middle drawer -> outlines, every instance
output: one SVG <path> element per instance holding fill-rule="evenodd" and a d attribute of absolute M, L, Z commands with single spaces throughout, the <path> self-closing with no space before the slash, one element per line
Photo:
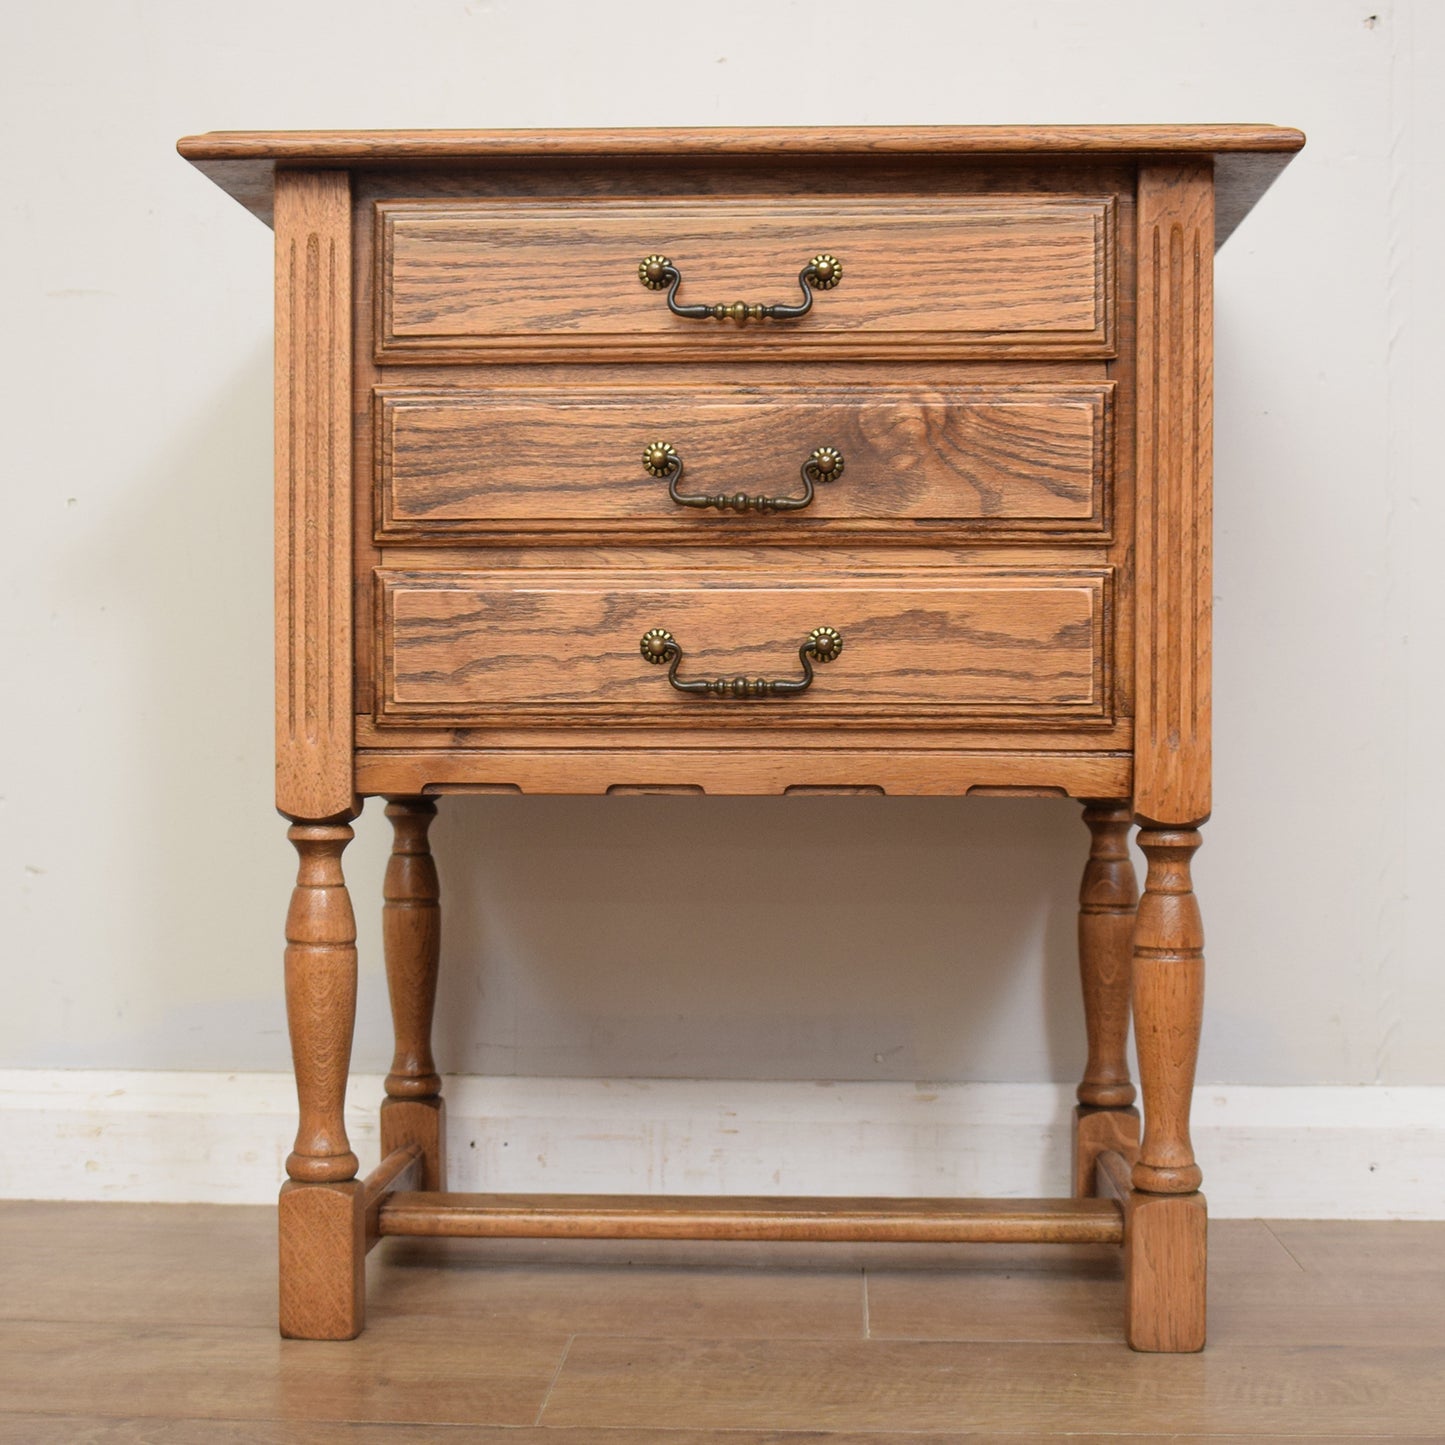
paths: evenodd
<path fill-rule="evenodd" d="M 834 383 L 733 385 L 722 391 L 682 384 L 484 390 L 380 387 L 374 395 L 377 541 L 499 541 L 520 533 L 642 535 L 699 541 L 836 531 L 994 538 L 1037 535 L 1097 539 L 1109 529 L 1113 383 L 1100 380 L 961 384 L 931 387 Z"/>

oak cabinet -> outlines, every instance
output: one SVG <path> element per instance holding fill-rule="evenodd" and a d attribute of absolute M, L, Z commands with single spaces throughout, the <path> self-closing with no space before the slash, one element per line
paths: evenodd
<path fill-rule="evenodd" d="M 363 1327 L 365 1250 L 386 1234 L 961 1240 L 1108 1241 L 1125 1250 L 1126 1338 L 1140 1350 L 1194 1350 L 1204 1345 L 1205 1209 L 1187 1127 L 1202 997 L 1202 932 L 1188 872 L 1209 799 L 1211 256 L 1304 139 L 1268 126 L 687 131 L 219 133 L 185 139 L 180 151 L 276 229 L 277 802 L 301 861 L 287 928 L 286 994 L 302 1119 L 281 1200 L 281 1329 L 290 1336 L 345 1339 Z M 456 1195 L 445 1190 L 444 1109 L 429 1037 L 440 949 L 438 882 L 426 839 L 438 794 L 466 790 L 1057 794 L 1081 799 L 1090 838 L 1078 922 L 1090 1054 L 1076 1112 L 1075 1196 L 1067 1200 L 704 1200 Z M 361 797 L 385 795 L 395 832 L 383 929 L 398 1045 L 382 1110 L 382 1164 L 361 1180 L 342 1117 L 356 990 L 355 929 L 340 862 Z M 1140 900 L 1126 845 L 1135 823 L 1150 867 Z M 1132 1020 L 1141 1071 L 1143 1131 L 1124 1052 Z"/>

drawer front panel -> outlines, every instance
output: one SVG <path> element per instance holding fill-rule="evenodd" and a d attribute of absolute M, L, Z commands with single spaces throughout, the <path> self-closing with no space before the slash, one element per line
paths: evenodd
<path fill-rule="evenodd" d="M 526 714 L 675 726 L 789 725 L 792 721 L 1001 718 L 1103 718 L 1108 572 L 1084 570 L 1063 575 L 983 575 L 945 580 L 900 576 L 795 581 L 774 568 L 750 574 L 691 581 L 659 573 L 428 573 L 382 570 L 377 573 L 379 720 L 432 719 L 518 721 Z M 798 650 L 811 628 L 832 627 L 844 637 L 841 655 L 823 667 L 806 695 L 745 700 L 701 698 L 672 690 L 665 666 L 650 665 L 640 652 L 643 635 L 654 627 L 669 631 L 682 649 L 681 679 L 800 677 Z"/>
<path fill-rule="evenodd" d="M 838 357 L 1005 354 L 1110 356 L 1114 203 L 1111 197 L 986 196 L 938 199 L 842 198 L 830 201 L 476 201 L 463 204 L 377 203 L 377 351 L 379 360 L 549 357 L 561 353 L 738 358 L 828 354 Z M 638 264 L 650 254 L 666 254 L 683 276 L 678 303 L 797 303 L 799 271 L 820 252 L 832 253 L 843 265 L 836 287 L 816 293 L 810 313 L 798 319 L 744 322 L 684 319 L 669 313 L 664 292 L 641 285 Z"/>
<path fill-rule="evenodd" d="M 714 392 L 659 383 L 654 386 L 498 392 L 380 390 L 377 395 L 378 538 L 489 538 L 532 525 L 562 529 L 609 522 L 682 534 L 690 540 L 724 540 L 771 527 L 790 535 L 815 521 L 949 523 L 973 533 L 1062 532 L 1096 535 L 1104 529 L 1112 383 L 961 386 L 943 390 L 796 386 Z M 830 446 L 842 453 L 845 467 L 836 480 L 819 484 L 807 510 L 766 516 L 681 507 L 668 497 L 668 481 L 648 474 L 642 464 L 643 449 L 656 437 L 672 443 L 685 465 L 683 493 L 797 495 L 805 491 L 798 472 L 815 447 Z"/>

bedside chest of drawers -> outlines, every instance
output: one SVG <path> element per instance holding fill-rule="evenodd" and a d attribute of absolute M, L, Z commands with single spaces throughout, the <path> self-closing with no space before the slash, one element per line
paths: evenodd
<path fill-rule="evenodd" d="M 181 152 L 276 229 L 277 802 L 301 861 L 286 931 L 286 999 L 302 1118 L 280 1203 L 281 1330 L 292 1337 L 349 1339 L 363 1328 L 366 1249 L 383 1235 L 1110 1242 L 1125 1250 L 1126 1337 L 1137 1349 L 1177 1351 L 1203 1347 L 1206 1213 L 1187 1127 L 1202 1005 L 1202 932 L 1189 872 L 1209 803 L 1211 280 L 1213 252 L 1304 139 L 1264 126 L 564 132 L 219 133 L 183 140 Z M 439 794 L 470 791 L 1072 795 L 1090 832 L 1078 930 L 1089 1048 L 1076 1122 L 1071 1200 L 711 1199 L 447 1194 L 443 1110 L 430 1036 L 439 956 L 438 886 L 426 838 Z M 342 1117 L 356 995 L 355 928 L 340 862 L 361 797 L 385 795 L 395 843 L 385 885 L 384 938 L 397 1045 L 381 1114 L 382 1164 L 361 1180 Z M 1125 1052 L 1132 1017 L 1141 1077 L 1143 1137 Z M 1140 899 L 1126 844 L 1134 823 L 1149 867 Z"/>

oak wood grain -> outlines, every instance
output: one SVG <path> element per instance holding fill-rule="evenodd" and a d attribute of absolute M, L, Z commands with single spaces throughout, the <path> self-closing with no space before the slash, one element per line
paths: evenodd
<path fill-rule="evenodd" d="M 1187 1129 L 1200 1006 L 1202 947 L 1187 865 L 1209 805 L 1210 253 L 1304 138 L 1269 126 L 598 132 L 256 133 L 187 139 L 185 153 L 277 224 L 278 799 L 303 858 L 288 931 L 288 999 L 302 1118 L 281 1207 L 282 1323 L 288 1333 L 340 1339 L 361 1328 L 363 1251 L 391 1218 L 469 1234 L 520 1228 L 551 1235 L 842 1230 L 842 1237 L 1077 1238 L 1107 1216 L 1109 1238 L 1125 1237 L 1128 1336 L 1136 1348 L 1181 1351 L 1202 1345 L 1205 1216 Z M 436 973 L 436 887 L 424 839 L 432 791 L 1065 795 L 1092 799 L 1094 847 L 1081 895 L 1080 951 L 1090 1048 L 1075 1127 L 1075 1202 L 893 1202 L 822 1223 L 806 1202 L 443 1200 L 394 1188 L 441 1185 L 444 1118 L 428 1036 Z M 360 1185 L 341 1113 L 355 1001 L 354 927 L 338 863 L 359 789 L 397 796 L 385 931 L 398 1042 L 381 1127 L 393 1163 Z M 657 434 L 681 449 L 700 491 L 781 493 L 813 446 L 838 446 L 849 464 L 808 515 L 740 518 L 677 511 L 636 455 Z M 819 624 L 844 632 L 845 650 L 802 697 L 745 702 L 681 696 L 637 651 L 643 629 L 666 626 L 684 648 L 683 678 L 796 676 L 801 637 Z M 843 258 L 843 282 L 794 322 L 690 322 L 637 283 L 640 256 L 661 250 L 683 270 L 682 301 L 792 300 L 800 266 L 824 248 Z M 1131 805 L 1151 864 L 1132 963 L 1146 1132 L 1138 1153 L 1123 1051 L 1131 883 L 1122 849 Z M 666 1405 L 680 1372 L 636 1376 L 634 1352 L 603 1383 L 604 1423 L 635 1432 L 638 1402 Z M 908 1408 L 939 1403 L 929 1367 L 891 1398 L 909 1429 L 935 1428 Z M 576 1399 L 561 1356 L 536 1408 L 563 1426 Z M 753 1429 L 707 1382 L 693 1400 L 721 1398 L 727 1428 Z"/>
<path fill-rule="evenodd" d="M 280 1328 L 283 1336 L 305 1339 L 352 1339 L 364 1327 L 364 1186 L 355 1179 L 359 1163 L 346 1134 L 344 1107 L 356 1005 L 357 961 L 355 922 L 340 859 L 353 834 L 347 825 L 294 824 L 287 832 L 299 856 L 298 876 L 287 917 L 285 967 L 286 1009 L 299 1108 L 298 1128 L 278 1206 Z"/>
<path fill-rule="evenodd" d="M 368 1253 L 380 1240 L 379 1219 L 381 1206 L 388 1194 L 403 1190 L 414 1190 L 422 1185 L 424 1155 L 420 1146 L 408 1143 L 383 1152 L 382 1160 L 363 1180 L 363 1209 L 365 1248 Z"/>
<path fill-rule="evenodd" d="M 634 748 L 644 726 L 658 749 L 699 744 L 700 729 L 718 738 L 748 736 L 748 746 L 796 745 L 798 731 L 821 725 L 848 729 L 850 745 L 885 748 L 913 743 L 973 748 L 1122 751 L 1132 746 L 1132 719 L 1117 707 L 1129 690 L 1118 674 L 1132 668 L 1132 652 L 1121 654 L 1115 638 L 1129 629 L 1116 600 L 1130 556 L 1127 538 L 1108 548 L 1044 543 L 918 553 L 885 547 L 825 549 L 807 546 L 582 548 L 468 547 L 453 551 L 412 546 L 383 548 L 389 568 L 376 569 L 359 588 L 367 620 L 357 619 L 357 644 L 373 687 L 357 700 L 356 747 L 546 748 L 557 743 L 557 729 L 586 721 L 590 746 Z M 865 702 L 840 696 L 846 661 L 821 669 L 813 694 L 770 700 L 745 710 L 659 705 L 653 693 L 640 705 L 598 700 L 581 712 L 564 702 L 511 701 L 501 709 L 480 703 L 399 707 L 389 698 L 385 660 L 396 649 L 387 618 L 389 580 L 413 573 L 452 589 L 485 574 L 489 595 L 527 597 L 554 591 L 557 607 L 573 606 L 590 585 L 599 598 L 618 592 L 621 584 L 651 585 L 685 579 L 688 595 L 745 608 L 774 585 L 801 603 L 799 588 L 832 584 L 884 593 L 902 586 L 948 594 L 981 578 L 1054 586 L 1061 581 L 1101 589 L 1094 642 L 1096 693 L 1084 703 Z M 770 632 L 759 631 L 751 653 L 721 649 L 707 675 L 759 674 L 768 657 L 796 663 L 796 644 L 820 621 L 810 616 L 790 648 Z M 555 639 L 571 667 L 585 667 L 569 634 Z M 619 641 L 616 665 L 636 688 L 630 649 Z M 499 667 L 528 666 L 528 658 L 500 649 Z M 670 623 L 638 619 L 637 633 Z M 877 620 L 892 636 L 895 615 Z M 707 702 L 677 694 L 678 702 Z M 824 685 L 834 696 L 823 706 Z"/>
<path fill-rule="evenodd" d="M 520 527 L 624 521 L 630 535 L 657 535 L 693 543 L 777 532 L 812 536 L 819 520 L 868 520 L 890 535 L 915 522 L 954 522 L 963 536 L 1013 537 L 1034 532 L 1095 537 L 1105 530 L 1110 461 L 1110 383 L 982 385 L 945 389 L 896 386 L 882 376 L 867 386 L 679 386 L 660 381 L 640 394 L 636 383 L 546 389 L 385 389 L 376 396 L 377 540 L 505 539 Z M 667 482 L 646 473 L 641 451 L 655 437 L 674 445 L 686 467 L 684 491 L 799 494 L 799 468 L 816 446 L 832 446 L 845 457 L 842 476 L 819 487 L 807 511 L 780 516 L 726 516 L 679 507 L 669 498 Z"/>
<path fill-rule="evenodd" d="M 1134 1351 L 1177 1354 L 1204 1350 L 1207 1332 L 1207 1207 L 1203 1194 L 1161 1195 L 1132 1190 L 1125 1200 L 1125 1338 Z"/>
<path fill-rule="evenodd" d="M 420 1150 L 422 1159 L 415 1188 L 427 1190 L 444 1188 L 447 1169 L 446 1105 L 442 1096 L 420 1098 L 385 1097 L 379 1111 L 379 1130 L 382 1149 L 387 1152 L 413 1146 Z"/>
<path fill-rule="evenodd" d="M 1125 1335 L 1133 1350 L 1155 1353 L 1186 1353 L 1202 1351 L 1206 1343 L 1208 1256 L 1208 1223 L 1205 1197 L 1199 1193 L 1150 1194 L 1133 1187 L 1132 1174 L 1138 1151 L 1132 1147 L 1124 1151 L 1103 1149 L 1095 1157 L 1096 1193 L 1121 1205 L 1124 1213 Z"/>
<path fill-rule="evenodd" d="M 542 568 L 604 576 L 619 572 L 666 570 L 726 584 L 734 573 L 772 569 L 781 574 L 805 574 L 822 559 L 839 572 L 887 579 L 905 571 L 941 581 L 980 570 L 1066 572 L 1077 567 L 1106 566 L 1114 556 L 1127 560 L 1130 550 L 1122 537 L 1116 550 L 1098 538 L 1079 544 L 1044 536 L 989 544 L 985 550 L 975 543 L 944 544 L 940 538 L 905 547 L 907 536 L 901 531 L 865 544 L 829 544 L 823 552 L 812 538 L 788 545 L 786 538 L 766 541 L 745 539 L 726 549 L 692 538 L 670 541 L 662 547 L 651 541 L 631 545 L 616 537 L 605 545 L 554 541 L 544 547 L 509 546 L 492 539 L 487 545 L 465 544 L 442 548 L 430 543 L 394 542 L 378 550 L 389 567 L 399 570 L 465 572 L 525 572 Z"/>
<path fill-rule="evenodd" d="M 1134 1103 L 1135 1090 L 1130 1080 L 1126 1054 L 1130 1012 L 1131 957 L 1138 887 L 1127 843 L 1133 814 L 1125 800 L 1093 800 L 1085 806 L 1083 817 L 1090 832 L 1091 849 L 1081 885 L 1078 942 L 1088 1050 L 1084 1076 L 1076 1094 L 1081 1105 L 1097 1108 L 1121 1108 Z"/>
<path fill-rule="evenodd" d="M 563 156 L 659 156 L 669 158 L 744 155 L 794 157 L 800 152 L 840 155 L 957 153 L 1030 156 L 1119 154 L 1128 155 L 1247 152 L 1291 154 L 1303 147 L 1304 134 L 1292 128 L 1258 124 L 1064 125 L 619 128 L 369 130 L 216 131 L 180 139 L 178 153 L 191 160 L 275 159 L 298 163 L 310 160 L 373 162 L 392 158 L 433 159 Z"/>
<path fill-rule="evenodd" d="M 394 834 L 383 887 L 383 941 L 396 1050 L 384 1086 L 392 1099 L 428 1099 L 440 1094 L 441 1082 L 432 1052 L 431 1033 L 438 977 L 440 944 L 440 888 L 427 834 L 437 812 L 434 800 L 406 795 L 389 799 L 385 810 Z"/>
<path fill-rule="evenodd" d="M 690 1239 L 789 1240 L 1107 1244 L 1123 1241 L 1122 1211 L 1107 1199 L 1015 1199 L 837 1198 L 538 1195 L 508 1194 L 434 1194 L 398 1192 L 381 1203 L 378 1228 L 383 1235 L 488 1238 Z"/>
<path fill-rule="evenodd" d="M 341 865 L 342 853 L 354 835 L 349 825 L 293 825 L 287 832 L 298 854 L 298 875 L 286 920 L 285 984 L 287 1016 L 299 1106 L 298 1132 L 285 1167 L 292 1181 L 339 1182 L 354 1178 L 359 1163 L 349 1144 L 343 1115 L 356 1005 L 357 961 L 355 920 Z"/>
<path fill-rule="evenodd" d="M 1071 1149 L 1071 1174 L 1074 1197 L 1085 1197 L 1102 1192 L 1097 1187 L 1096 1171 L 1099 1158 L 1105 1153 L 1115 1153 L 1131 1162 L 1138 1156 L 1141 1123 L 1139 1111 L 1133 1107 L 1111 1107 L 1105 1108 L 1077 1105 L 1074 1110 Z"/>
<path fill-rule="evenodd" d="M 1102 716 L 1106 702 L 1104 636 L 1108 573 L 1082 570 L 1072 577 L 983 576 L 946 585 L 932 580 L 829 578 L 821 567 L 808 579 L 767 570 L 706 586 L 663 574 L 597 578 L 554 571 L 533 576 L 382 572 L 378 578 L 381 603 L 378 720 L 450 716 L 471 721 L 562 708 L 559 720 L 574 727 L 585 718 L 660 721 L 684 717 L 697 726 L 741 726 L 783 718 L 806 721 L 883 709 Z M 643 634 L 654 627 L 670 630 L 684 651 L 681 676 L 799 676 L 797 648 L 817 626 L 832 626 L 844 636 L 844 652 L 824 667 L 806 695 L 718 706 L 671 689 L 664 668 L 649 666 L 638 649 Z"/>
<path fill-rule="evenodd" d="M 365 1326 L 365 1288 L 366 1216 L 364 1183 L 355 1179 L 326 1182 L 301 1182 L 292 1178 L 282 1185 L 278 1206 L 279 1300 L 279 1330 L 284 1338 L 307 1340 L 352 1340 Z"/>
<path fill-rule="evenodd" d="M 761 755 L 772 749 L 785 749 L 790 757 L 801 751 L 835 748 L 843 755 L 875 754 L 895 747 L 905 753 L 933 751 L 940 755 L 1010 753 L 1022 755 L 1084 753 L 1129 754 L 1132 738 L 1130 719 L 1117 717 L 1104 721 L 1084 719 L 1049 722 L 1036 718 L 1021 720 L 974 718 L 946 731 L 894 720 L 875 726 L 848 723 L 846 735 L 810 738 L 773 715 L 742 732 L 714 732 L 705 740 L 710 749 L 744 749 Z M 379 725 L 371 715 L 357 717 L 358 767 L 372 750 L 399 747 L 411 752 L 452 749 L 462 752 L 516 751 L 525 754 L 576 749 L 546 726 L 407 725 L 403 734 L 393 725 Z M 684 713 L 676 725 L 649 727 L 644 739 L 635 728 L 614 725 L 588 728 L 586 746 L 613 751 L 630 761 L 645 748 L 665 752 L 695 747 L 702 741 Z"/>
<path fill-rule="evenodd" d="M 960 157 L 947 154 L 835 158 L 798 153 L 788 157 L 714 157 L 689 159 L 640 156 L 623 160 L 591 156 L 558 157 L 545 165 L 480 161 L 417 164 L 400 160 L 354 170 L 356 202 L 370 215 L 374 203 L 432 201 L 451 205 L 509 197 L 566 202 L 609 198 L 627 201 L 734 200 L 825 203 L 838 198 L 885 198 L 905 204 L 920 199 L 1036 196 L 1041 198 L 1113 195 L 1118 200 L 1134 192 L 1137 162 L 1110 155 L 1045 158 Z"/>
<path fill-rule="evenodd" d="M 814 162 L 833 157 L 855 167 L 892 159 L 945 158 L 960 164 L 1030 160 L 1042 166 L 1063 158 L 1073 162 L 1205 154 L 1213 157 L 1219 194 L 1217 244 L 1222 244 L 1306 139 L 1298 130 L 1268 125 L 1109 125 L 1101 126 L 983 126 L 461 131 L 367 131 L 215 132 L 181 139 L 178 152 L 264 220 L 271 217 L 271 194 L 277 164 L 463 166 L 481 161 L 523 163 L 530 159 L 665 162 L 670 171 L 703 163 L 716 167 L 739 159 L 785 166 L 804 153 Z"/>
<path fill-rule="evenodd" d="M 1203 1011 L 1204 939 L 1199 905 L 1192 888 L 1191 860 L 1202 839 L 1196 830 L 1140 829 L 1138 842 L 1148 862 L 1145 890 L 1139 904 L 1134 939 L 1133 976 L 1133 1013 L 1144 1113 L 1143 1139 L 1131 1176 L 1136 1189 L 1165 1194 L 1186 1194 L 1198 1189 L 1202 1176 L 1190 1141 L 1189 1122 Z"/>
<path fill-rule="evenodd" d="M 1212 174 L 1207 162 L 1141 168 L 1138 191 L 1136 604 L 1139 620 L 1135 636 L 1136 741 L 1135 812 L 1143 818 L 1181 826 L 1202 822 L 1210 812 L 1211 723 L 1210 718 L 1212 451 Z"/>
<path fill-rule="evenodd" d="M 464 206 L 387 202 L 377 203 L 376 343 L 378 360 L 557 354 L 702 357 L 917 354 L 921 349 L 946 356 L 995 351 L 1102 356 L 1110 354 L 1114 219 L 1113 197 L 994 197 L 967 202 L 836 197 L 824 205 L 808 201 L 474 201 Z M 820 251 L 837 255 L 845 268 L 838 287 L 816 293 L 810 313 L 795 320 L 743 324 L 679 318 L 639 282 L 637 265 L 647 254 L 666 254 L 684 277 L 678 302 L 797 301 L 797 272 Z"/>
<path fill-rule="evenodd" d="M 276 802 L 279 810 L 292 818 L 319 820 L 341 815 L 352 807 L 351 570 L 350 184 L 345 172 L 296 170 L 277 178 L 276 196 L 275 315 L 275 390 Z"/>
<path fill-rule="evenodd" d="M 735 796 L 762 796 L 823 789 L 863 789 L 904 796 L 956 796 L 1013 789 L 1028 797 L 1043 794 L 1078 797 L 1128 790 L 1130 759 L 1126 753 L 983 750 L 961 753 L 944 750 L 845 750 L 804 734 L 801 740 L 811 745 L 788 751 L 683 747 L 666 750 L 647 744 L 629 750 L 599 751 L 591 748 L 367 750 L 357 756 L 358 785 L 370 795 L 403 791 L 536 793 L 574 795 L 666 790 Z"/>

